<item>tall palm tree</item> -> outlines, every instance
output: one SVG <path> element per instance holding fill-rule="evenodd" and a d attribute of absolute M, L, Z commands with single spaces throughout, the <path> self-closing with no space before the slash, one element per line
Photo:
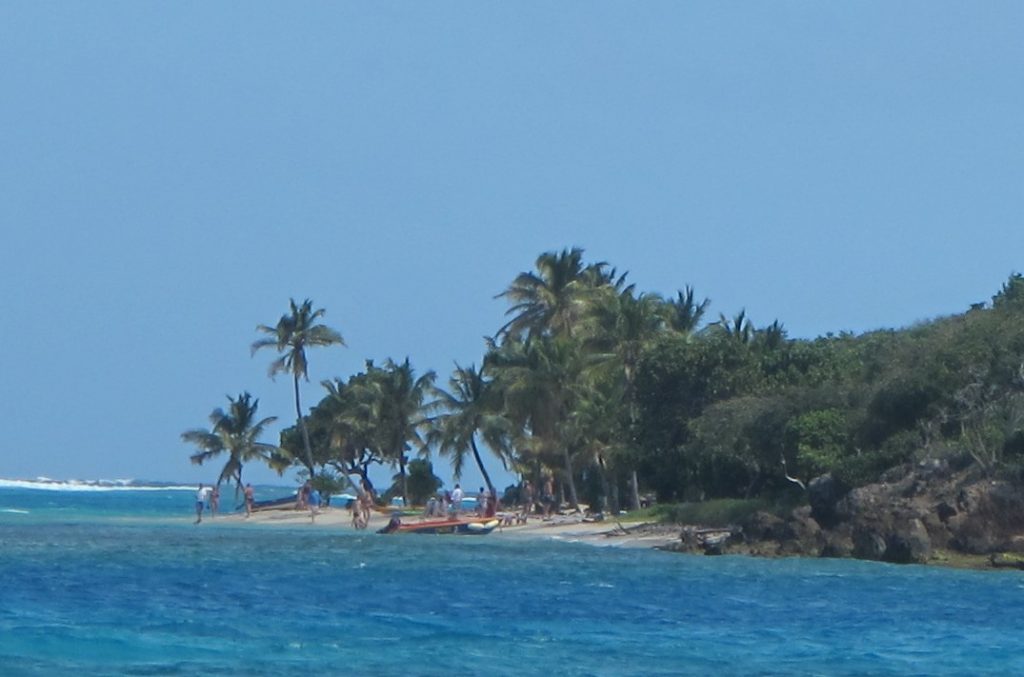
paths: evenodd
<path fill-rule="evenodd" d="M 560 253 L 548 252 L 540 255 L 536 261 L 536 272 L 525 272 L 518 275 L 509 287 L 495 298 L 505 298 L 512 304 L 505 314 L 513 318 L 498 331 L 499 335 L 517 335 L 535 336 L 547 333 L 571 335 L 574 326 L 584 312 L 588 290 L 593 288 L 593 283 L 605 279 L 601 274 L 607 264 L 600 263 L 583 266 L 583 249 L 575 248 Z"/>
<path fill-rule="evenodd" d="M 300 399 L 299 384 L 300 377 L 308 381 L 308 365 L 306 355 L 306 348 L 345 344 L 341 334 L 335 330 L 317 322 L 325 313 L 324 309 L 313 310 L 311 299 L 306 299 L 301 305 L 297 305 L 294 299 L 290 299 L 290 312 L 282 316 L 275 326 L 259 325 L 256 330 L 268 335 L 254 342 L 251 347 L 252 354 L 265 347 L 272 347 L 280 354 L 279 358 L 272 362 L 269 371 L 272 378 L 279 373 L 291 373 L 293 377 L 295 405 L 298 422 L 302 431 L 305 455 L 305 464 L 311 476 L 315 475 L 315 468 L 308 430 L 303 417 Z"/>
<path fill-rule="evenodd" d="M 217 408 L 210 415 L 211 429 L 190 429 L 181 435 L 183 441 L 195 445 L 199 450 L 190 457 L 193 464 L 200 465 L 214 458 L 226 453 L 228 458 L 217 480 L 218 487 L 222 482 L 235 480 L 237 493 L 242 484 L 242 471 L 244 463 L 257 459 L 269 462 L 277 447 L 257 441 L 265 431 L 266 427 L 276 421 L 277 417 L 267 417 L 257 421 L 258 399 L 254 400 L 247 391 L 234 398 L 228 397 L 230 404 L 228 411 Z"/>
<path fill-rule="evenodd" d="M 600 351 L 604 366 L 614 372 L 613 379 L 619 383 L 616 389 L 621 395 L 621 405 L 625 405 L 625 416 L 617 420 L 626 420 L 620 432 L 616 445 L 610 442 L 602 447 L 590 446 L 598 451 L 597 460 L 603 474 L 607 468 L 607 458 L 614 451 L 635 449 L 635 436 L 638 417 L 635 386 L 637 370 L 644 347 L 659 333 L 667 328 L 663 299 L 653 294 L 642 294 L 634 297 L 631 286 L 616 294 L 604 294 L 601 302 L 594 306 L 595 322 L 591 324 L 590 343 Z M 634 471 L 632 471 L 632 500 L 635 509 L 639 509 L 639 498 Z M 607 400 L 597 399 L 607 405 Z M 583 406 L 588 403 L 584 397 Z M 602 478 L 607 484 L 607 480 L 602 474 Z"/>
<path fill-rule="evenodd" d="M 449 391 L 434 387 L 433 392 L 437 399 L 428 408 L 445 412 L 433 418 L 433 430 L 440 454 L 451 456 L 454 476 L 460 478 L 463 470 L 465 451 L 470 451 L 491 495 L 496 497 L 495 488 L 483 462 L 476 440 L 478 434 L 482 435 L 484 441 L 496 456 L 504 462 L 509 444 L 510 426 L 508 420 L 501 415 L 491 380 L 487 379 L 482 370 L 473 365 L 464 367 L 457 365 L 449 381 Z"/>

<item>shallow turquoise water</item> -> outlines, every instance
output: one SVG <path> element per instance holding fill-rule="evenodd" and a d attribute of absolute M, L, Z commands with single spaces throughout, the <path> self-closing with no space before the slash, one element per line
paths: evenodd
<path fill-rule="evenodd" d="M 727 674 L 920 674 L 925 675 L 1010 674 L 1024 672 L 1024 634 L 1017 629 L 1024 603 L 1024 576 L 1016 572 L 969 572 L 846 561 L 709 558 L 496 537 L 385 536 L 319 529 L 217 524 L 191 525 L 192 491 L 76 492 L 0 489 L 0 674 L 395 674 L 414 675 L 493 674 L 628 675 Z"/>

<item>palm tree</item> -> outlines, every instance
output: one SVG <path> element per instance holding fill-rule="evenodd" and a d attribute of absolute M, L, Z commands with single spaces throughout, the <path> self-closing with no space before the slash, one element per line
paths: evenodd
<path fill-rule="evenodd" d="M 688 285 L 684 289 L 677 292 L 677 298 L 668 301 L 668 308 L 669 324 L 675 331 L 685 334 L 692 334 L 696 331 L 710 303 L 710 299 L 706 298 L 699 302 L 696 301 L 694 288 Z"/>
<path fill-rule="evenodd" d="M 539 457 L 558 458 L 562 461 L 565 484 L 569 491 L 571 504 L 578 510 L 579 506 L 574 477 L 571 444 L 566 435 L 566 424 L 572 408 L 574 391 L 584 370 L 590 365 L 591 359 L 583 350 L 579 341 L 564 337 L 541 337 L 531 340 L 508 340 L 499 346 L 492 344 L 484 366 L 495 375 L 496 384 L 502 395 L 506 414 L 519 430 L 529 431 L 530 450 Z"/>
<path fill-rule="evenodd" d="M 626 409 L 625 423 L 618 444 L 609 443 L 598 453 L 597 460 L 602 472 L 602 480 L 607 483 L 604 473 L 607 468 L 606 460 L 611 450 L 631 449 L 635 447 L 634 440 L 638 418 L 635 386 L 637 370 L 644 347 L 660 332 L 666 329 L 663 299 L 653 294 L 645 294 L 635 297 L 630 286 L 617 294 L 604 294 L 601 303 L 596 304 L 593 311 L 596 321 L 592 325 L 591 343 L 601 351 L 604 364 L 619 372 L 615 379 L 620 382 L 618 389 Z M 634 509 L 640 509 L 635 469 L 632 473 L 632 501 Z"/>
<path fill-rule="evenodd" d="M 573 327 L 584 311 L 588 289 L 593 289 L 593 283 L 603 281 L 606 277 L 602 273 L 607 264 L 601 263 L 583 266 L 583 249 L 574 248 L 560 253 L 548 252 L 540 255 L 536 261 L 536 273 L 524 272 L 517 276 L 508 289 L 495 297 L 506 298 L 512 304 L 505 314 L 513 318 L 498 331 L 499 335 L 535 336 L 547 333 L 571 335 Z"/>
<path fill-rule="evenodd" d="M 265 347 L 273 347 L 280 354 L 279 358 L 272 362 L 269 371 L 271 377 L 284 372 L 291 373 L 293 377 L 295 403 L 298 422 L 302 431 L 305 455 L 305 464 L 312 478 L 315 473 L 315 469 L 309 435 L 302 412 L 299 389 L 300 376 L 308 381 L 308 366 L 305 348 L 345 344 L 340 332 L 315 322 L 326 313 L 324 309 L 313 310 L 311 300 L 307 299 L 299 306 L 290 298 L 290 313 L 282 316 L 276 326 L 259 325 L 256 330 L 269 335 L 252 343 L 251 350 L 252 354 Z"/>
<path fill-rule="evenodd" d="M 444 412 L 433 419 L 433 436 L 438 445 L 439 454 L 451 456 L 454 476 L 460 478 L 463 470 L 465 451 L 470 451 L 491 495 L 496 497 L 495 488 L 485 467 L 476 441 L 477 433 L 481 434 L 488 447 L 504 462 L 507 453 L 510 430 L 510 424 L 499 412 L 491 380 L 486 378 L 482 369 L 477 369 L 474 364 L 463 368 L 456 363 L 456 368 L 449 380 L 449 391 L 434 387 L 434 393 L 437 399 L 427 407 L 432 410 L 440 409 Z"/>
<path fill-rule="evenodd" d="M 424 412 L 424 400 L 431 390 L 436 376 L 432 370 L 416 377 L 408 357 L 400 365 L 388 358 L 383 368 L 374 367 L 371 361 L 367 363 L 374 430 L 373 435 L 377 448 L 383 457 L 398 465 L 404 498 L 408 496 L 406 465 L 408 460 L 406 454 L 414 445 L 421 452 L 425 452 L 427 443 L 420 431 L 428 430 L 429 422 Z"/>
<path fill-rule="evenodd" d="M 744 309 L 737 314 L 731 320 L 723 314 L 720 315 L 719 321 L 715 323 L 728 336 L 742 344 L 749 344 L 754 334 L 754 326 L 746 314 Z"/>
<path fill-rule="evenodd" d="M 199 450 L 190 457 L 193 464 L 201 465 L 207 461 L 226 453 L 228 458 L 217 480 L 218 487 L 224 481 L 236 480 L 236 493 L 242 485 L 242 469 L 244 463 L 257 459 L 269 461 L 278 448 L 258 441 L 267 426 L 276 421 L 277 417 L 267 417 L 257 421 L 258 399 L 254 400 L 247 391 L 234 398 L 228 397 L 230 404 L 228 411 L 217 408 L 210 415 L 211 429 L 192 429 L 181 434 L 183 442 L 194 444 Z"/>

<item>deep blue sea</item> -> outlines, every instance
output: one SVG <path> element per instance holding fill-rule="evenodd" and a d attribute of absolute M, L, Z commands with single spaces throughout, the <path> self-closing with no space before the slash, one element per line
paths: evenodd
<path fill-rule="evenodd" d="M 1007 675 L 1024 673 L 1024 573 L 978 572 L 836 560 L 715 558 L 507 537 L 387 536 L 340 529 L 285 527 L 215 521 L 192 526 L 194 488 L 77 490 L 0 487 L 0 675 L 475 675 Z M 221 505 L 234 507 L 230 492 L 224 492 Z"/>

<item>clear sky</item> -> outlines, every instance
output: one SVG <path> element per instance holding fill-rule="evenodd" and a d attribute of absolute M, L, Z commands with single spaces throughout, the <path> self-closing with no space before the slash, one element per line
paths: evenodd
<path fill-rule="evenodd" d="M 305 404 L 321 399 L 320 380 L 355 373 L 366 359 L 396 358 L 447 377 L 455 363 L 480 362 L 485 336 L 502 325 L 505 305 L 493 297 L 542 252 L 572 246 L 627 271 L 640 290 L 671 294 L 688 284 L 712 300 L 712 316 L 745 310 L 758 327 L 779 319 L 794 337 L 902 326 L 959 311 L 991 297 L 1010 273 L 1024 267 L 1024 4 L 1017 2 L 471 2 L 10 2 L 0 5 L 0 349 L 1 477 L 214 479 L 217 469 L 191 467 L 181 431 L 207 425 L 210 411 L 246 389 L 260 398 L 260 412 L 293 423 L 290 383 L 266 377 L 271 352 L 249 356 L 257 323 L 275 324 L 292 298 L 311 298 L 349 346 L 311 352 Z M 252 468 L 253 481 L 275 481 L 273 473 Z"/>

